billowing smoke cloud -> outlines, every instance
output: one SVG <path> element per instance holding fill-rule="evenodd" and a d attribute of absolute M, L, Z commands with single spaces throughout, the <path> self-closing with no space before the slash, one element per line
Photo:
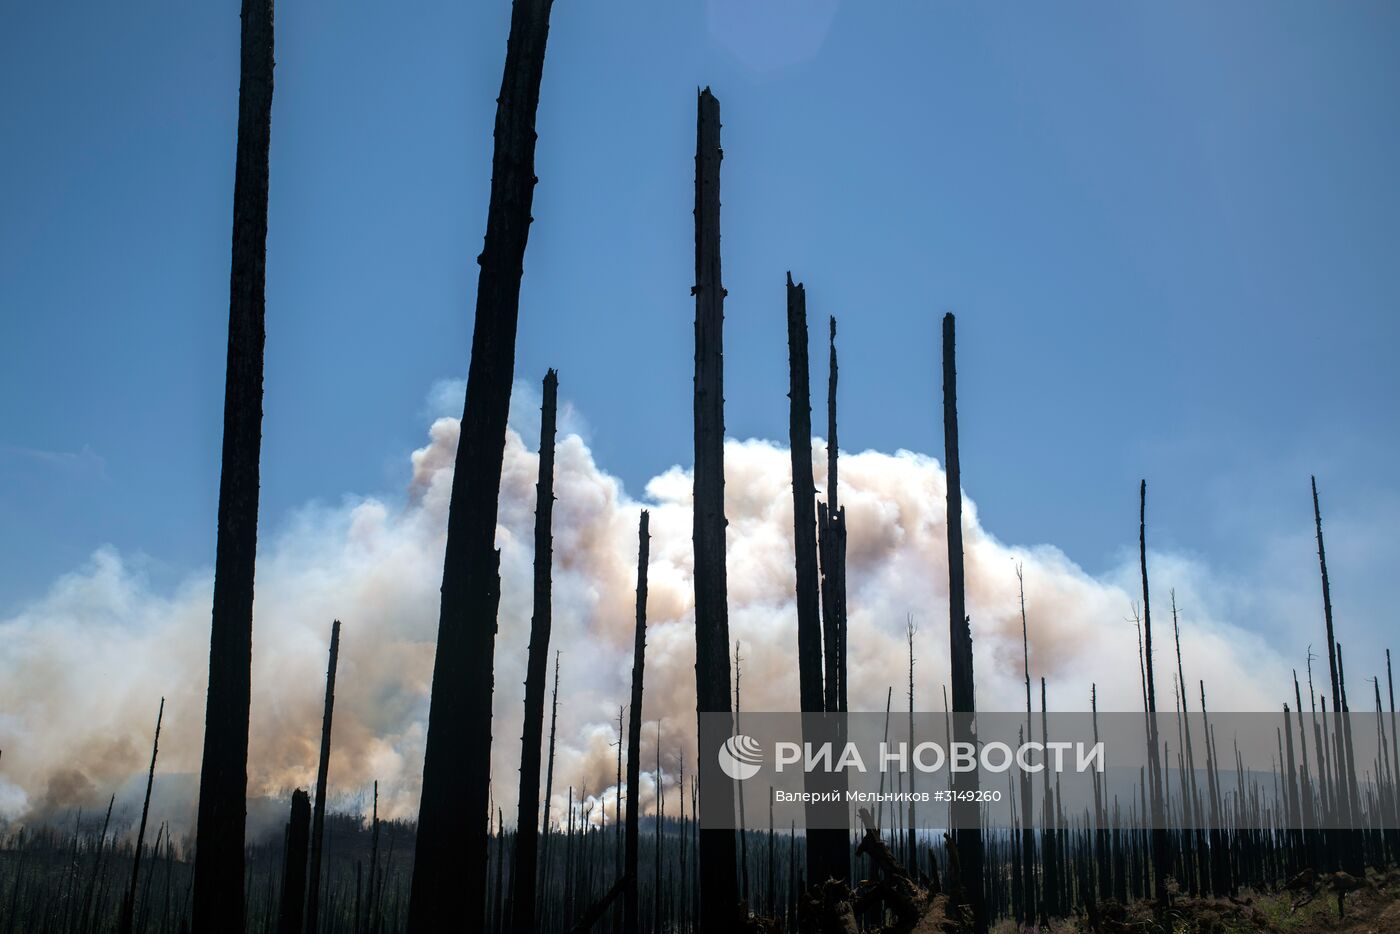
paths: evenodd
<path fill-rule="evenodd" d="M 270 797 L 313 783 L 330 620 L 344 621 L 331 762 L 332 793 L 344 806 L 379 781 L 381 814 L 411 817 L 417 806 L 436 630 L 446 516 L 458 427 L 455 418 L 434 421 L 427 445 L 414 453 L 407 496 L 304 508 L 277 532 L 264 534 L 257 572 L 249 794 Z M 206 686 L 211 574 L 197 573 L 172 591 L 160 592 L 143 577 L 139 564 L 105 547 L 36 602 L 0 624 L 0 817 L 37 820 L 118 794 L 134 799 L 145 768 L 158 698 L 167 698 L 156 801 L 160 816 L 186 827 L 193 816 Z M 569 788 L 601 800 L 611 822 L 615 810 L 618 707 L 629 695 L 638 513 L 649 507 L 652 531 L 643 769 L 655 769 L 657 728 L 668 811 L 674 813 L 681 756 L 693 764 L 694 692 L 690 474 L 678 466 L 654 478 L 637 501 L 596 463 L 567 411 L 557 450 L 553 646 L 562 651 L 557 759 L 552 810 L 560 818 Z M 851 709 L 880 709 L 893 685 L 896 708 L 907 703 L 906 619 L 915 622 L 916 707 L 939 710 L 947 674 L 945 479 L 938 462 L 924 454 L 865 452 L 842 456 L 841 497 L 848 511 Z M 1049 678 L 1051 707 L 1082 710 L 1096 681 L 1101 709 L 1138 709 L 1137 630 L 1129 619 L 1137 594 L 1134 564 L 1104 578 L 1089 576 L 1053 546 L 1012 547 L 982 528 L 974 503 L 964 501 L 968 596 L 982 709 L 1017 709 L 1024 703 L 1017 565 L 1024 569 L 1033 672 Z M 749 439 L 726 443 L 731 636 L 742 642 L 744 707 L 749 710 L 794 710 L 798 696 L 789 453 L 774 443 Z M 1274 709 L 1288 670 L 1261 640 L 1225 622 L 1219 585 L 1198 565 L 1175 555 L 1153 555 L 1159 704 L 1170 710 L 1174 670 L 1167 593 L 1173 586 L 1183 608 L 1182 642 L 1188 679 L 1205 678 L 1216 709 Z M 532 534 L 537 457 L 521 439 L 538 437 L 529 420 L 536 398 L 519 388 L 504 463 L 498 536 L 503 583 L 496 657 L 493 783 L 496 804 L 513 813 L 531 594 Z M 825 449 L 818 441 L 813 460 L 819 490 L 825 485 Z M 654 779 L 644 778 L 644 806 L 655 801 Z"/>

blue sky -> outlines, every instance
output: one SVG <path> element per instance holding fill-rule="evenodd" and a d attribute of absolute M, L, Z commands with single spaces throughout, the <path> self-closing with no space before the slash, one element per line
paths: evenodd
<path fill-rule="evenodd" d="M 638 493 L 646 479 L 691 457 L 692 203 L 695 87 L 710 84 L 723 104 L 728 430 L 733 436 L 786 438 L 785 271 L 806 282 L 815 345 L 826 313 L 841 318 L 843 447 L 941 451 L 935 325 L 945 309 L 959 314 L 964 482 L 987 528 L 1010 543 L 1055 543 L 1092 572 L 1112 566 L 1136 540 L 1136 480 L 1149 477 L 1154 542 L 1246 576 L 1267 565 L 1267 543 L 1309 535 L 1308 473 L 1317 472 L 1339 536 L 1334 583 L 1342 607 L 1400 559 L 1391 536 L 1400 505 L 1394 352 L 1399 332 L 1400 7 L 1387 3 L 984 4 L 919 2 L 558 2 L 554 11 L 539 119 L 538 187 L 523 291 L 517 375 L 533 381 L 554 365 L 600 463 Z M 171 581 L 212 561 L 222 397 L 238 47 L 238 4 L 10 4 L 0 16 L 0 122 L 6 171 L 0 174 L 0 614 L 31 601 L 103 543 L 146 557 L 151 576 Z M 508 4 L 280 3 L 272 150 L 262 516 L 267 531 L 308 501 L 404 489 L 407 452 L 424 443 L 431 385 L 465 373 Z"/>

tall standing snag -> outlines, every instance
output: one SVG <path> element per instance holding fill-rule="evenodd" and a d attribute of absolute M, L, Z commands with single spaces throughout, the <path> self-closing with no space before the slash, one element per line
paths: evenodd
<path fill-rule="evenodd" d="M 427 932 L 479 925 L 485 917 L 488 812 L 494 644 L 499 596 L 499 555 L 494 543 L 501 470 L 514 365 L 520 287 L 534 191 L 535 124 L 552 0 L 515 0 L 495 124 L 492 178 L 484 246 L 481 252 L 471 357 L 449 508 L 439 624 L 408 919 L 409 932 Z"/>
<path fill-rule="evenodd" d="M 844 748 L 847 735 L 845 718 L 831 715 L 847 712 L 846 623 L 847 619 L 845 571 L 846 543 L 845 510 L 839 503 L 837 412 L 838 363 L 835 341 L 837 320 L 832 315 L 829 319 L 829 363 L 827 405 L 827 469 L 826 502 L 818 504 L 817 515 L 821 592 L 823 666 L 823 699 L 828 716 L 822 721 L 829 729 L 836 748 Z M 826 853 L 825 876 L 849 881 L 850 870 L 849 849 L 849 813 L 846 808 L 832 806 L 822 821 L 828 828 L 816 832 L 818 844 Z M 843 772 L 831 776 L 829 791 L 843 799 L 848 782 Z"/>
<path fill-rule="evenodd" d="M 1167 880 L 1169 868 L 1169 843 L 1165 827 L 1162 794 L 1158 726 L 1157 722 L 1149 587 L 1145 540 L 1145 507 L 1146 485 L 1144 478 L 1140 485 L 1140 565 L 1143 596 L 1143 660 L 1145 675 L 1147 716 L 1148 768 L 1150 772 L 1152 858 L 1154 878 L 1154 897 L 1159 907 L 1165 909 L 1169 899 Z"/>
<path fill-rule="evenodd" d="M 544 378 L 537 497 L 534 534 L 534 604 L 528 655 L 522 738 L 516 845 L 514 855 L 512 928 L 520 934 L 532 934 L 535 929 L 535 903 L 539 808 L 540 755 L 542 738 L 545 679 L 552 620 L 551 592 L 553 480 L 558 378 L 555 370 L 550 369 Z"/>
<path fill-rule="evenodd" d="M 160 701 L 152 748 L 152 753 L 142 811 L 133 852 L 131 880 L 128 891 L 122 904 L 119 928 L 120 934 L 129 934 L 132 930 L 144 838 L 148 819 L 154 772 L 157 757 L 160 731 L 163 717 L 164 697 Z"/>
<path fill-rule="evenodd" d="M 790 388 L 790 449 L 792 480 L 800 708 L 803 714 L 804 731 L 822 721 L 820 714 L 837 709 L 836 637 L 834 613 L 827 607 L 827 627 L 823 630 L 819 585 L 817 523 L 812 458 L 810 388 L 805 288 L 788 273 L 786 284 Z M 844 831 L 821 828 L 820 814 L 835 810 L 818 802 L 808 802 L 805 807 L 808 827 L 807 876 L 810 885 L 820 885 L 830 877 L 846 875 L 839 867 L 846 847 Z M 807 792 L 816 792 L 820 783 L 824 792 L 831 783 L 825 776 L 808 775 L 803 777 Z M 835 738 L 803 736 L 807 742 L 820 742 Z"/>
<path fill-rule="evenodd" d="M 787 323 L 790 381 L 790 443 L 793 498 L 800 705 L 803 713 L 821 713 L 826 709 L 823 680 L 823 635 L 820 617 L 814 482 L 813 477 L 805 289 L 801 283 L 795 285 L 790 272 L 787 277 Z"/>
<path fill-rule="evenodd" d="M 625 837 L 625 855 L 624 934 L 639 934 L 640 924 L 638 875 L 640 800 L 640 751 L 646 626 L 647 574 L 649 547 L 649 512 L 643 509 L 640 516 L 639 531 L 639 550 L 636 595 L 636 617 L 627 756 L 627 803 Z"/>
<path fill-rule="evenodd" d="M 1339 716 L 1344 712 L 1343 698 L 1346 692 L 1339 670 L 1339 653 L 1335 632 L 1317 483 L 1314 475 L 1311 479 L 1311 489 L 1314 509 L 1315 531 L 1321 578 L 1333 707 L 1336 718 L 1336 728 L 1334 732 L 1336 781 L 1334 785 L 1338 815 L 1344 823 L 1356 826 L 1360 804 L 1356 790 L 1354 762 L 1346 738 L 1346 719 Z M 1342 846 L 1346 869 L 1354 875 L 1362 874 L 1360 835 L 1350 830 L 1341 836 L 1346 841 Z"/>
<path fill-rule="evenodd" d="M 821 591 L 823 671 L 825 709 L 829 712 L 846 711 L 845 660 L 845 588 L 844 584 L 845 538 L 844 511 L 839 505 L 837 414 L 838 361 L 835 344 L 836 318 L 829 318 L 829 347 L 827 477 L 826 501 L 818 509 L 819 549 L 821 560 Z M 805 334 L 805 295 L 803 295 L 803 363 L 804 377 L 806 370 Z M 789 341 L 791 355 L 792 323 L 790 319 Z"/>
<path fill-rule="evenodd" d="M 720 250 L 720 114 L 718 101 L 707 87 L 698 94 L 695 209 L 696 283 L 692 290 L 696 301 L 694 403 L 694 442 L 695 450 L 693 527 L 695 603 L 697 718 L 708 712 L 732 715 L 728 661 L 729 641 L 727 604 L 726 521 L 724 512 L 723 327 L 723 299 Z M 708 822 L 712 826 L 699 832 L 699 930 L 704 934 L 728 932 L 738 905 L 734 830 L 720 828 L 734 811 L 734 790 L 731 782 L 709 782 L 700 800 L 702 826 Z"/>
<path fill-rule="evenodd" d="M 310 801 L 306 791 L 297 788 L 292 795 L 290 816 L 285 835 L 283 875 L 277 934 L 302 934 L 303 924 L 310 815 Z"/>
<path fill-rule="evenodd" d="M 557 723 L 560 650 L 556 650 L 556 661 L 551 706 L 551 720 L 549 742 L 549 751 L 546 768 L 546 781 L 543 799 L 542 833 L 544 834 L 546 853 L 548 846 L 550 826 L 550 804 L 552 797 L 552 783 L 553 779 Z"/>
<path fill-rule="evenodd" d="M 301 934 L 301 924 L 307 892 L 307 845 L 311 832 L 311 797 L 298 787 L 291 795 L 291 816 L 287 822 L 287 833 L 281 860 L 281 905 L 277 914 L 277 934 Z"/>
<path fill-rule="evenodd" d="M 966 613 L 965 598 L 957 412 L 954 315 L 946 313 L 942 325 L 943 391 L 950 624 L 950 659 L 953 712 L 954 741 L 977 743 L 975 717 L 975 689 L 970 621 Z M 986 931 L 988 922 L 983 906 L 982 889 L 982 840 L 979 809 L 975 803 L 959 801 L 950 808 L 959 863 L 961 888 L 972 907 L 976 930 Z M 970 793 L 975 799 L 978 788 L 977 772 L 953 773 L 952 789 L 955 794 Z"/>
<path fill-rule="evenodd" d="M 267 217 L 274 33 L 273 0 L 243 0 L 230 285 L 230 305 L 222 452 L 210 648 L 210 664 L 196 834 L 196 860 L 192 895 L 193 929 L 200 934 L 233 934 L 244 929 L 244 858 L 253 609 L 261 436 Z"/>
<path fill-rule="evenodd" d="M 310 856 L 305 929 L 308 934 L 319 934 L 320 882 L 330 747 L 334 700 L 334 692 L 339 650 L 340 620 L 334 620 L 331 635 L 323 714 L 323 723 L 310 843 Z"/>

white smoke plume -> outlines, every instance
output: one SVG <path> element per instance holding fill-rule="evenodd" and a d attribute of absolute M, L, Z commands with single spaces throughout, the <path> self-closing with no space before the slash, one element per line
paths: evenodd
<path fill-rule="evenodd" d="M 379 781 L 381 815 L 411 818 L 417 807 L 435 641 L 445 525 L 458 423 L 443 417 L 432 424 L 427 445 L 414 453 L 407 495 L 306 508 L 262 541 L 257 570 L 249 795 L 275 797 L 314 783 L 328 637 L 332 618 L 344 621 L 330 768 L 331 795 L 346 807 Z M 189 829 L 202 738 L 212 574 L 204 570 L 167 593 L 150 586 L 136 561 L 104 547 L 83 567 L 55 582 L 44 596 L 0 624 L 0 818 L 39 821 L 78 807 L 139 799 L 158 699 L 167 698 L 155 806 L 157 817 Z M 553 646 L 562 652 L 557 759 L 551 809 L 561 820 L 570 787 L 600 801 L 615 820 L 618 707 L 629 697 L 638 513 L 650 508 L 652 537 L 642 759 L 644 774 L 654 769 L 659 722 L 667 813 L 675 814 L 680 756 L 691 771 L 695 717 L 690 474 L 677 466 L 652 479 L 637 500 L 596 463 L 566 410 L 557 450 Z M 839 490 L 849 518 L 850 709 L 879 710 L 894 685 L 896 710 L 907 703 L 906 619 L 914 616 L 917 709 L 940 710 L 947 671 L 945 476 L 937 460 L 914 452 L 843 454 Z M 1107 578 L 1089 576 L 1053 546 L 1009 547 L 981 526 L 974 503 L 964 499 L 967 584 L 981 709 L 1018 709 L 1024 704 L 1016 565 L 1024 567 L 1033 675 L 1048 678 L 1051 708 L 1087 709 L 1091 681 L 1098 685 L 1100 710 L 1139 709 L 1137 630 L 1129 619 L 1138 591 L 1135 560 Z M 744 709 L 792 710 L 798 698 L 789 452 L 768 440 L 726 442 L 730 637 L 742 642 Z M 1288 668 L 1272 648 L 1224 618 L 1230 606 L 1207 571 L 1187 558 L 1152 554 L 1159 705 L 1171 710 L 1175 669 L 1167 589 L 1185 609 L 1181 638 L 1188 680 L 1205 679 L 1216 710 L 1275 709 L 1288 684 Z M 492 765 L 494 802 L 513 818 L 531 589 L 534 495 L 538 397 L 518 386 L 516 412 L 506 446 L 498 528 L 503 584 L 496 649 Z M 825 447 L 819 440 L 813 453 L 817 487 L 825 486 Z M 655 803 L 654 778 L 643 778 L 643 806 Z"/>

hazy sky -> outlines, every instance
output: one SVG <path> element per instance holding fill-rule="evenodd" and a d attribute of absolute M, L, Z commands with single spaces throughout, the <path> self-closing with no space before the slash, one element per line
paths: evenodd
<path fill-rule="evenodd" d="M 1323 483 L 1339 608 L 1360 612 L 1400 560 L 1396 349 L 1400 242 L 1400 8 L 1392 3 L 979 4 L 930 2 L 557 2 L 539 112 L 538 184 L 522 299 L 517 375 L 533 381 L 554 365 L 600 464 L 640 497 L 645 480 L 691 458 L 693 94 L 708 83 L 722 102 L 728 432 L 786 440 L 785 271 L 806 282 L 815 345 L 826 313 L 840 317 L 842 447 L 941 453 L 935 322 L 949 308 L 959 315 L 964 481 L 989 532 L 1010 543 L 1054 543 L 1092 572 L 1111 566 L 1136 539 L 1136 480 L 1149 477 L 1154 541 L 1249 579 L 1278 548 L 1304 554 L 1310 531 L 1309 472 Z M 9 3 L 0 19 L 0 478 L 0 616 L 30 602 L 104 543 L 138 556 L 158 583 L 212 563 L 226 332 L 239 18 L 235 0 L 208 3 Z M 262 509 L 265 536 L 301 505 L 357 493 L 403 493 L 408 451 L 425 443 L 430 387 L 465 373 L 488 186 L 492 122 L 509 14 L 508 3 L 287 3 L 279 3 L 272 145 Z M 1387 620 L 1347 620 L 1379 636 Z"/>

